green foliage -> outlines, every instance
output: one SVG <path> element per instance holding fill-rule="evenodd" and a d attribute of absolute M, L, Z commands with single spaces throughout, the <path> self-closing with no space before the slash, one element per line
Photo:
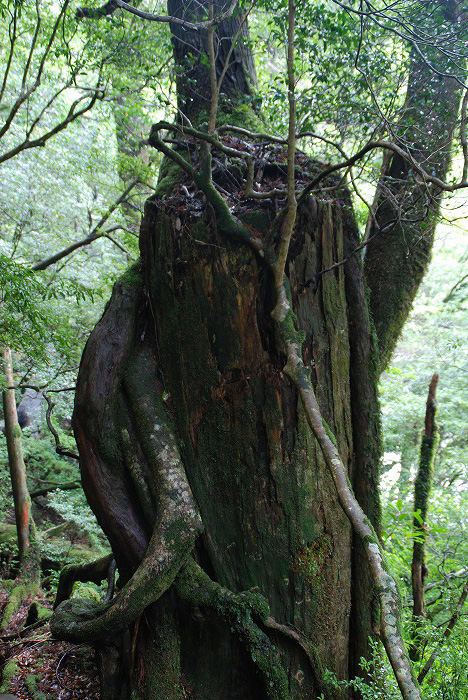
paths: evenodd
<path fill-rule="evenodd" d="M 401 700 L 401 695 L 390 667 L 380 644 L 374 640 L 370 640 L 371 656 L 368 660 L 361 658 L 360 666 L 367 680 L 359 677 L 348 682 L 348 681 L 338 679 L 334 673 L 326 670 L 325 677 L 325 681 L 331 689 L 343 691 L 343 693 L 351 691 L 358 694 L 364 700 Z M 320 700 L 324 700 L 323 694 Z"/>
<path fill-rule="evenodd" d="M 27 354 L 29 358 L 48 363 L 49 343 L 53 343 L 57 351 L 67 357 L 75 339 L 68 326 L 62 322 L 62 315 L 58 313 L 58 306 L 71 300 L 79 303 L 94 302 L 94 292 L 77 283 L 60 280 L 52 286 L 45 284 L 44 276 L 34 272 L 24 265 L 15 262 L 0 253 L 0 344 L 12 347 L 17 351 Z"/>
<path fill-rule="evenodd" d="M 125 206 L 115 209 L 104 229 L 119 243 L 103 237 L 40 274 L 32 272 L 31 266 L 90 234 L 133 177 L 152 186 L 159 160 L 144 144 L 152 122 L 176 115 L 169 27 L 135 20 L 121 11 L 95 22 L 77 21 L 70 5 L 45 63 L 39 86 L 19 110 L 0 144 L 0 156 L 20 142 L 31 123 L 38 119 L 37 134 L 45 134 L 66 118 L 75 97 L 87 93 L 77 86 L 102 85 L 108 99 L 38 148 L 17 154 L 1 166 L 0 217 L 0 343 L 13 347 L 17 380 L 43 386 L 74 385 L 83 344 L 101 313 L 113 282 L 138 254 L 137 225 L 147 189 L 137 188 Z M 466 281 L 454 286 L 466 273 L 467 256 L 456 252 L 466 243 L 460 237 L 452 244 L 438 246 L 437 267 L 431 268 L 394 360 L 382 383 L 386 462 L 383 467 L 385 511 L 383 534 L 388 560 L 402 588 L 408 627 L 411 550 L 420 535 L 414 532 L 413 519 L 421 523 L 421 512 L 412 503 L 413 481 L 418 458 L 428 380 L 435 370 L 442 374 L 439 391 L 441 438 L 435 460 L 435 482 L 427 519 L 428 583 L 436 583 L 468 561 L 466 468 L 468 377 L 466 347 L 468 339 Z M 351 153 L 372 136 L 385 135 L 401 109 L 408 64 L 407 47 L 395 36 L 370 21 L 361 27 L 358 16 L 325 0 L 297 2 L 296 62 L 298 115 L 302 130 L 310 130 Z M 250 16 L 252 44 L 263 59 L 256 61 L 259 84 L 256 97 L 270 132 L 285 136 L 287 128 L 287 83 L 285 78 L 284 45 L 287 4 L 284 0 L 261 0 Z M 82 491 L 53 491 L 35 504 L 42 558 L 61 561 L 105 548 L 104 539 Z M 21 92 L 22 80 L 37 22 L 36 3 L 0 0 L 0 64 L 7 65 L 14 21 L 19 27 L 12 64 L 0 110 L 0 125 Z M 465 700 L 467 687 L 466 634 L 461 625 L 443 645 L 425 686 L 427 700 Z M 40 487 L 43 482 L 64 482 L 79 478 L 77 465 L 58 456 L 43 424 L 38 435 L 22 434 L 30 488 Z M 374 644 L 372 658 L 362 666 L 371 683 L 357 679 L 348 684 L 329 674 L 330 688 L 359 691 L 364 700 L 400 698 L 380 649 Z M 440 642 L 441 633 L 459 594 L 459 581 L 449 580 L 429 595 L 429 617 L 424 630 L 423 661 Z M 29 75 L 36 75 L 61 4 L 40 1 L 42 20 Z M 304 547 L 295 563 L 303 575 L 317 576 L 329 544 L 325 541 L 322 548 Z M 13 522 L 5 440 L 0 435 L 0 507 Z M 311 136 L 300 146 L 325 162 L 342 159 L 337 147 Z M 379 173 L 380 156 L 370 156 L 358 180 L 371 201 L 374 187 L 366 181 Z M 56 425 L 71 415 L 73 393 L 54 395 Z M 16 555 L 11 526 L 0 544 L 2 562 Z M 364 230 L 368 208 L 356 197 L 359 224 Z M 61 442 L 71 450 L 77 450 L 72 437 L 59 428 Z M 243 126 L 251 105 L 245 103 L 234 117 Z M 58 524 L 70 524 L 60 536 L 43 534 Z M 173 170 L 162 184 L 169 193 L 173 186 Z M 399 476 L 391 481 L 391 471 L 399 465 Z M 90 597 L 100 592 L 91 587 Z"/>
<path fill-rule="evenodd" d="M 428 563 L 430 574 L 427 583 L 463 566 L 468 557 L 466 529 L 467 491 L 468 472 L 465 458 L 468 438 L 465 416 L 468 402 L 468 385 L 465 379 L 468 366 L 463 348 L 468 340 L 468 323 L 465 301 L 444 302 L 447 292 L 461 275 L 464 257 L 459 252 L 467 245 L 456 229 L 445 227 L 439 230 L 437 254 L 421 289 L 389 369 L 383 377 L 381 389 L 385 446 L 383 472 L 384 518 L 384 535 L 389 556 L 402 577 L 408 581 L 412 546 L 411 521 L 413 514 L 414 481 L 418 465 L 428 386 L 432 374 L 437 371 L 440 376 L 437 394 L 440 441 L 435 455 L 433 488 L 428 513 Z"/>
<path fill-rule="evenodd" d="M 0 692 L 7 692 L 9 689 L 10 682 L 15 678 L 18 672 L 19 662 L 17 658 L 11 658 L 6 664 L 3 670 L 2 677 L 2 681 L 0 685 Z"/>
<path fill-rule="evenodd" d="M 367 23 L 361 38 L 358 17 L 335 4 L 320 0 L 315 2 L 301 2 L 296 4 L 297 23 L 296 38 L 296 60 L 298 119 L 304 131 L 312 131 L 329 138 L 350 150 L 363 144 L 373 132 L 376 121 L 380 121 L 379 111 L 386 114 L 390 123 L 395 118 L 404 93 L 402 89 L 407 69 L 407 53 L 399 40 L 372 23 Z M 287 20 L 287 4 L 281 0 L 263 0 L 260 4 L 268 14 L 256 15 L 250 24 L 256 51 L 260 44 L 267 59 L 258 65 L 262 109 L 268 122 L 282 133 L 287 133 L 287 83 L 285 75 L 284 42 Z M 334 160 L 341 155 L 333 148 L 318 139 L 305 142 L 315 156 Z M 359 51 L 358 70 L 354 66 Z"/>
<path fill-rule="evenodd" d="M 81 535 L 86 534 L 91 538 L 94 544 L 98 544 L 101 532 L 94 515 L 87 505 L 84 493 L 80 490 L 72 491 L 64 499 L 62 491 L 56 490 L 49 495 L 48 500 L 49 507 L 59 514 L 64 521 L 72 523 L 76 526 L 76 532 Z"/>
<path fill-rule="evenodd" d="M 429 568 L 424 584 L 431 587 L 425 595 L 428 618 L 419 622 L 418 635 L 421 657 L 416 669 L 417 674 L 434 650 L 438 650 L 436 661 L 424 682 L 423 697 L 433 700 L 466 700 L 468 684 L 466 646 L 466 626 L 461 619 L 448 639 L 442 637 L 448 621 L 457 604 L 465 578 L 450 577 L 465 566 L 468 559 L 468 546 L 466 515 L 468 508 L 466 449 L 468 441 L 466 410 L 468 402 L 468 387 L 465 378 L 468 369 L 465 348 L 468 337 L 466 298 L 461 292 L 446 301 L 447 295 L 463 274 L 466 257 L 466 242 L 454 226 L 447 223 L 438 230 L 437 254 L 417 298 L 390 367 L 383 376 L 381 387 L 385 449 L 383 469 L 384 525 L 382 534 L 391 568 L 398 577 L 403 596 L 405 633 L 408 640 L 411 632 L 411 560 L 414 542 L 426 538 L 426 562 Z M 436 370 L 440 376 L 437 394 L 440 441 L 435 452 L 433 484 L 423 537 L 413 530 L 412 521 L 422 522 L 420 510 L 414 511 L 414 484 L 418 466 L 428 387 L 431 376 Z"/>
<path fill-rule="evenodd" d="M 436 630 L 431 626 L 427 633 L 427 650 L 431 651 L 438 647 L 438 655 L 424 683 L 424 700 L 467 700 L 468 696 L 468 645 L 466 625 L 462 621 L 459 628 L 455 629 L 448 641 L 441 639 L 441 630 Z"/>
<path fill-rule="evenodd" d="M 441 651 L 430 673 L 424 682 L 423 695 L 426 700 L 466 700 L 468 696 L 468 663 L 466 631 L 456 635 L 447 642 L 441 646 Z M 372 652 L 370 659 L 361 659 L 360 665 L 363 672 L 363 677 L 354 678 L 350 682 L 338 679 L 334 673 L 326 670 L 325 681 L 331 690 L 358 693 L 362 700 L 401 700 L 401 695 L 391 668 L 387 660 L 382 647 L 377 641 L 369 640 Z M 440 643 L 441 632 L 434 629 L 431 625 L 427 624 L 426 637 L 428 654 Z M 420 663 L 421 668 L 424 662 Z"/>
<path fill-rule="evenodd" d="M 105 593 L 102 587 L 92 583 L 86 583 L 76 582 L 73 588 L 72 598 L 80 598 L 88 601 L 92 603 L 101 603 L 103 596 L 102 594 Z"/>

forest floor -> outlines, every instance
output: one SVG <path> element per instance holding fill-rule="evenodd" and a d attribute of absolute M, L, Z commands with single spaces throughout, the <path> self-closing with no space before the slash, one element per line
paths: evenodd
<path fill-rule="evenodd" d="M 3 693 L 10 693 L 22 700 L 99 700 L 99 681 L 94 649 L 86 645 L 74 645 L 52 639 L 47 622 L 22 636 L 21 632 L 25 622 L 30 602 L 26 601 L 12 618 L 8 627 L 0 637 L 0 700 Z M 8 599 L 8 591 L 0 587 L 0 620 Z M 40 601 L 43 606 L 51 608 L 51 603 L 46 596 Z"/>

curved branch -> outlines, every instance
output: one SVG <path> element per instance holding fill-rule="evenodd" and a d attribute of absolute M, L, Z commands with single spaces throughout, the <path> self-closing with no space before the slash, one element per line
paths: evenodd
<path fill-rule="evenodd" d="M 79 461 L 79 455 L 64 448 L 61 443 L 60 438 L 57 432 L 52 423 L 51 418 L 51 414 L 53 409 L 55 405 L 50 398 L 45 392 L 42 392 L 43 396 L 47 403 L 46 419 L 47 425 L 54 438 L 56 449 L 56 453 L 62 456 L 68 457 Z"/>
<path fill-rule="evenodd" d="M 208 20 L 195 23 L 173 16 L 152 14 L 139 9 L 122 0 L 111 0 L 98 9 L 92 8 L 77 8 L 76 15 L 77 18 L 87 18 L 98 19 L 112 14 L 119 8 L 144 20 L 162 23 L 169 23 L 181 26 L 191 30 L 195 30 L 206 29 L 215 26 L 232 15 L 237 4 L 237 0 L 232 0 L 227 10 L 219 15 Z"/>
<path fill-rule="evenodd" d="M 57 262 L 66 257 L 76 250 L 92 243 L 102 237 L 109 237 L 107 232 L 100 233 L 100 230 L 107 221 L 111 215 L 124 200 L 131 191 L 141 180 L 134 178 L 125 190 L 109 208 L 86 238 L 76 242 L 46 259 L 32 266 L 32 271 L 41 271 L 46 269 Z"/>
<path fill-rule="evenodd" d="M 284 371 L 292 380 L 298 389 L 306 414 L 307 420 L 318 442 L 333 479 L 340 504 L 350 521 L 364 548 L 378 593 L 381 613 L 380 630 L 383 642 L 399 686 L 405 700 L 421 700 L 420 691 L 413 675 L 400 630 L 400 603 L 399 594 L 394 580 L 387 569 L 377 536 L 369 520 L 356 500 L 345 469 L 337 449 L 325 427 L 310 379 L 301 357 L 301 342 L 295 329 L 291 310 L 287 317 L 277 325 L 284 340 L 288 359 Z"/>
<path fill-rule="evenodd" d="M 51 485 L 47 487 L 36 489 L 30 492 L 30 497 L 33 499 L 47 494 L 53 491 L 60 490 L 74 490 L 82 487 L 80 481 L 74 481 L 70 482 L 60 483 L 58 481 L 55 485 Z"/>
<path fill-rule="evenodd" d="M 71 564 L 67 565 L 61 570 L 54 605 L 54 610 L 64 601 L 68 599 L 72 593 L 73 587 L 76 582 L 91 582 L 99 584 L 107 577 L 110 564 L 113 560 L 113 555 L 110 554 L 97 560 L 83 564 Z"/>

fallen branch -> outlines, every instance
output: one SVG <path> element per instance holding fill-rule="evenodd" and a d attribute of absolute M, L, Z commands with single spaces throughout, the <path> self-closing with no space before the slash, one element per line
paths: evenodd
<path fill-rule="evenodd" d="M 35 498 L 46 495 L 51 492 L 57 490 L 73 490 L 81 487 L 80 481 L 74 481 L 70 482 L 60 483 L 58 482 L 53 485 L 39 489 L 30 492 L 30 497 Z"/>

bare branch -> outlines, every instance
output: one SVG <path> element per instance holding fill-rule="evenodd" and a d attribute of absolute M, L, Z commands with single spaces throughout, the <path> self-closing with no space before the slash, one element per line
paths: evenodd
<path fill-rule="evenodd" d="M 81 481 L 73 481 L 71 482 L 58 482 L 52 485 L 34 490 L 30 492 L 30 497 L 35 498 L 46 495 L 56 490 L 75 490 L 81 487 Z M 75 453 L 70 453 L 65 456 L 70 456 Z"/>
<path fill-rule="evenodd" d="M 46 413 L 46 419 L 47 425 L 54 438 L 55 442 L 56 452 L 60 455 L 66 457 L 72 458 L 79 461 L 79 455 L 64 448 L 61 442 L 58 434 L 52 423 L 51 418 L 51 414 L 53 409 L 55 405 L 52 401 L 50 397 L 43 391 L 42 394 L 47 403 L 48 407 Z"/>
<path fill-rule="evenodd" d="M 157 15 L 140 10 L 122 0 L 111 0 L 99 9 L 89 8 L 78 8 L 76 15 L 78 18 L 87 17 L 85 18 L 99 19 L 114 13 L 119 8 L 124 10 L 142 19 L 162 23 L 169 23 L 178 25 L 193 30 L 206 29 L 215 26 L 231 16 L 237 4 L 237 0 L 233 0 L 225 12 L 217 16 L 198 23 L 193 23 L 177 17 L 166 15 Z"/>
<path fill-rule="evenodd" d="M 32 58 L 32 53 L 36 43 L 40 22 L 40 15 L 39 17 L 34 37 L 23 75 L 22 87 L 19 95 L 12 107 L 7 117 L 3 126 L 0 130 L 0 140 L 10 128 L 19 109 L 26 101 L 40 86 L 45 63 L 54 42 L 60 23 L 69 4 L 70 0 L 65 0 L 59 14 L 56 19 L 50 35 L 49 40 L 42 56 L 36 75 L 35 80 L 29 89 L 26 89 L 26 80 Z M 8 159 L 3 155 L 0 159 L 0 163 Z"/>
<path fill-rule="evenodd" d="M 71 106 L 65 119 L 50 130 L 41 136 L 32 140 L 26 139 L 10 150 L 0 156 L 0 164 L 14 157 L 23 151 L 45 146 L 48 140 L 68 127 L 69 124 L 73 122 L 87 112 L 93 107 L 97 100 L 103 98 L 104 93 L 102 88 L 97 87 L 94 93 L 87 103 L 82 109 L 75 111 L 79 104 L 89 97 L 88 95 L 80 96 Z"/>
<path fill-rule="evenodd" d="M 32 266 L 32 270 L 37 271 L 44 270 L 69 255 L 76 250 L 90 244 L 99 238 L 104 237 L 109 237 L 108 232 L 100 233 L 100 230 L 115 210 L 126 198 L 130 192 L 140 180 L 135 178 L 126 189 L 112 205 L 102 217 L 87 237 L 74 243 L 50 257 Z"/>
<path fill-rule="evenodd" d="M 1 103 L 7 83 L 10 70 L 14 53 L 17 35 L 17 17 L 18 5 L 14 2 L 13 11 L 13 16 L 10 25 L 9 29 L 10 47 L 7 60 L 4 74 L 1 88 L 0 89 L 0 103 Z"/>
<path fill-rule="evenodd" d="M 443 302 L 446 303 L 449 301 L 455 292 L 463 283 L 467 278 L 468 280 L 468 273 L 464 275 L 463 274 L 462 278 L 457 281 L 452 287 L 445 297 L 444 296 Z"/>
<path fill-rule="evenodd" d="M 36 0 L 36 9 L 37 17 L 35 30 L 33 38 L 31 44 L 28 57 L 24 68 L 22 82 L 21 86 L 21 90 L 24 91 L 26 84 L 30 67 L 40 30 L 41 23 L 40 4 L 40 0 Z"/>

